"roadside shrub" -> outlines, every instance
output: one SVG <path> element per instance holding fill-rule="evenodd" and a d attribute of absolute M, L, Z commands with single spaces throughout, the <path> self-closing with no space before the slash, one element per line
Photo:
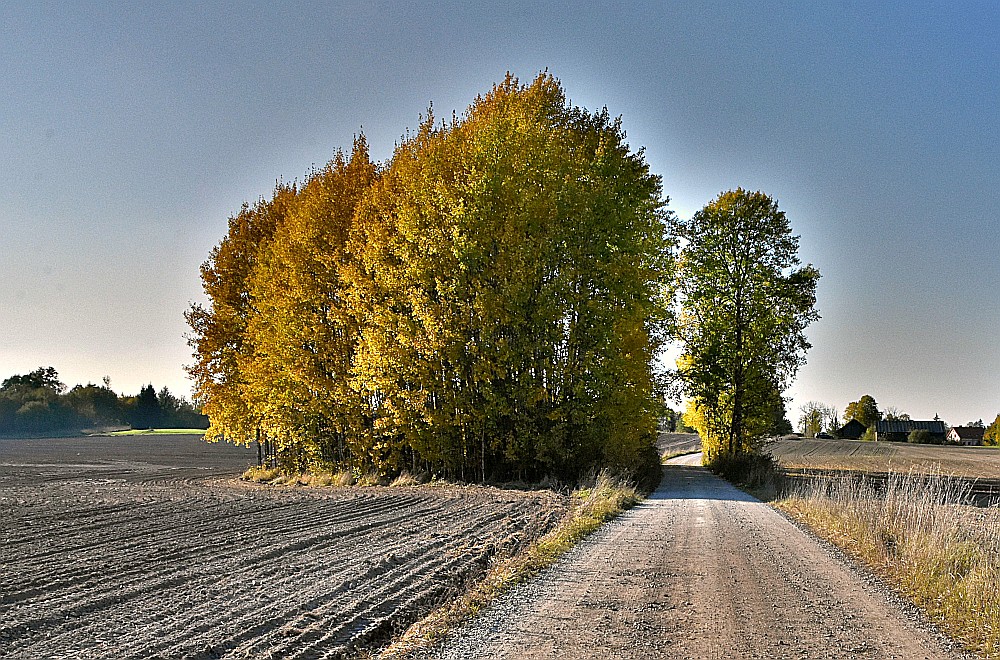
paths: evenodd
<path fill-rule="evenodd" d="M 323 472 L 323 473 L 311 475 L 310 485 L 321 487 L 327 487 L 331 485 L 333 481 L 333 474 L 329 472 Z"/>
<path fill-rule="evenodd" d="M 259 483 L 268 483 L 278 477 L 281 473 L 280 469 L 276 468 L 269 468 L 261 466 L 255 466 L 247 469 L 240 477 L 244 480 Z"/>
<path fill-rule="evenodd" d="M 354 475 L 351 471 L 339 471 L 331 475 L 331 485 L 337 487 L 346 487 L 354 485 L 356 482 Z"/>
<path fill-rule="evenodd" d="M 719 454 L 705 466 L 711 470 L 736 485 L 747 488 L 763 499 L 773 499 L 783 491 L 785 479 L 777 460 L 768 454 L 756 453 L 740 453 L 736 454 Z"/>
<path fill-rule="evenodd" d="M 404 470 L 394 479 L 389 484 L 390 487 L 409 487 L 419 485 L 420 481 L 410 473 Z"/>
<path fill-rule="evenodd" d="M 636 466 L 633 471 L 635 483 L 639 491 L 646 494 L 653 492 L 659 485 L 663 475 L 662 462 L 658 451 L 656 447 L 651 444 L 640 452 Z"/>
<path fill-rule="evenodd" d="M 364 487 L 377 486 L 388 486 L 391 482 L 386 476 L 374 471 L 367 471 L 355 470 L 352 476 L 353 484 Z"/>

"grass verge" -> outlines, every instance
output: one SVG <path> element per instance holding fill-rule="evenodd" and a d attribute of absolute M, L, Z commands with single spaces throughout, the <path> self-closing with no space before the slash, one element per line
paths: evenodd
<path fill-rule="evenodd" d="M 131 429 L 133 430 L 116 431 L 109 433 L 110 436 L 124 436 L 147 435 L 205 435 L 205 429 Z"/>
<path fill-rule="evenodd" d="M 483 578 L 471 589 L 456 600 L 434 611 L 413 625 L 397 640 L 377 656 L 381 660 L 400 660 L 419 650 L 430 648 L 450 630 L 470 618 L 512 587 L 535 575 L 552 564 L 575 545 L 605 522 L 639 502 L 641 498 L 635 488 L 621 480 L 602 471 L 593 481 L 593 486 L 573 491 L 573 508 L 561 524 L 529 546 L 527 550 L 511 558 L 496 561 Z"/>
<path fill-rule="evenodd" d="M 283 485 L 290 486 L 331 487 L 368 486 L 410 487 L 425 484 L 430 481 L 429 476 L 424 473 L 413 475 L 405 471 L 395 478 L 391 480 L 372 474 L 355 474 L 349 471 L 316 471 L 288 474 L 280 468 L 272 468 L 261 466 L 251 466 L 241 476 L 241 480 L 275 486 Z"/>
<path fill-rule="evenodd" d="M 994 507 L 985 509 L 969 506 L 968 490 L 956 481 L 940 475 L 893 474 L 884 485 L 863 477 L 853 479 L 821 477 L 797 484 L 774 505 L 870 567 L 919 606 L 931 619 L 984 658 L 1000 658 L 1000 510 Z"/>

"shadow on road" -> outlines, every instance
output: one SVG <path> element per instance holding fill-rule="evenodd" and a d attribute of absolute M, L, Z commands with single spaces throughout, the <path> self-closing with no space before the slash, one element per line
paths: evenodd
<path fill-rule="evenodd" d="M 709 500 L 755 502 L 757 499 L 740 490 L 703 467 L 686 465 L 664 465 L 661 485 L 649 496 L 648 500 Z"/>

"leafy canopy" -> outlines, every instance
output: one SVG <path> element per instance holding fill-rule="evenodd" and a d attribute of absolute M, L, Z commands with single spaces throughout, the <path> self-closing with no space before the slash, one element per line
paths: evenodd
<path fill-rule="evenodd" d="M 874 424 L 882 419 L 882 415 L 874 398 L 870 395 L 865 394 L 858 401 L 849 403 L 845 411 L 845 419 L 849 421 L 853 419 L 859 421 L 867 427 L 872 427 Z"/>
<path fill-rule="evenodd" d="M 370 163 L 363 137 L 348 157 L 340 154 L 300 186 L 276 188 L 274 198 L 242 209 L 201 271 L 210 303 L 188 311 L 195 361 L 190 369 L 212 426 L 208 436 L 246 442 L 262 438 L 275 461 L 297 469 L 321 462 L 357 470 L 393 473 L 405 467 L 459 477 L 532 478 L 548 474 L 570 479 L 601 464 L 634 471 L 656 463 L 653 441 L 662 404 L 652 359 L 663 341 L 664 295 L 670 271 L 670 251 L 660 179 L 650 173 L 641 153 L 630 150 L 619 120 L 570 105 L 558 81 L 546 73 L 524 86 L 511 76 L 475 101 L 464 115 L 439 124 L 431 112 L 383 166 Z"/>
<path fill-rule="evenodd" d="M 803 362 L 809 345 L 803 331 L 819 316 L 814 307 L 819 271 L 810 265 L 799 267 L 798 241 L 777 202 L 764 193 L 739 189 L 723 193 L 688 220 L 677 219 L 672 226 L 682 243 L 677 262 L 676 292 L 677 296 L 676 335 L 683 347 L 676 373 L 683 393 L 695 401 L 695 407 L 703 411 L 703 437 L 709 462 L 720 455 L 754 451 L 767 429 L 768 411 L 775 392 L 782 392 Z"/>

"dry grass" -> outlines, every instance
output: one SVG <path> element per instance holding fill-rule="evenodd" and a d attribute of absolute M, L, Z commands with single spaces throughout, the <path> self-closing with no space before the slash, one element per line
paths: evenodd
<path fill-rule="evenodd" d="M 800 484 L 776 505 L 875 570 L 913 600 L 927 615 L 972 649 L 987 658 L 1000 658 L 1000 509 L 969 507 L 968 492 L 960 483 L 942 475 L 892 474 L 884 487 L 869 479 L 835 479 L 820 477 Z"/>
<path fill-rule="evenodd" d="M 241 479 L 258 483 L 271 483 L 281 475 L 280 469 L 274 468 L 268 468 L 261 466 L 254 466 L 249 468 L 241 475 Z"/>
<path fill-rule="evenodd" d="M 298 474 L 285 474 L 278 468 L 270 468 L 259 466 L 255 466 L 246 470 L 241 476 L 243 480 L 275 486 L 283 485 L 292 486 L 329 487 L 344 487 L 354 485 L 356 480 L 353 474 L 348 471 L 331 472 L 327 471 L 310 472 Z"/>
<path fill-rule="evenodd" d="M 429 648 L 450 630 L 488 605 L 502 593 L 552 564 L 576 544 L 606 521 L 639 502 L 641 498 L 633 486 L 603 471 L 593 479 L 589 487 L 579 489 L 573 493 L 573 506 L 570 513 L 559 526 L 531 545 L 525 553 L 495 562 L 483 579 L 461 598 L 433 612 L 427 617 L 413 626 L 378 657 L 384 660 L 402 659 L 419 650 Z"/>
<path fill-rule="evenodd" d="M 425 484 L 430 481 L 430 475 L 423 473 L 419 473 L 415 475 L 405 470 L 389 483 L 389 487 L 410 487 Z"/>

